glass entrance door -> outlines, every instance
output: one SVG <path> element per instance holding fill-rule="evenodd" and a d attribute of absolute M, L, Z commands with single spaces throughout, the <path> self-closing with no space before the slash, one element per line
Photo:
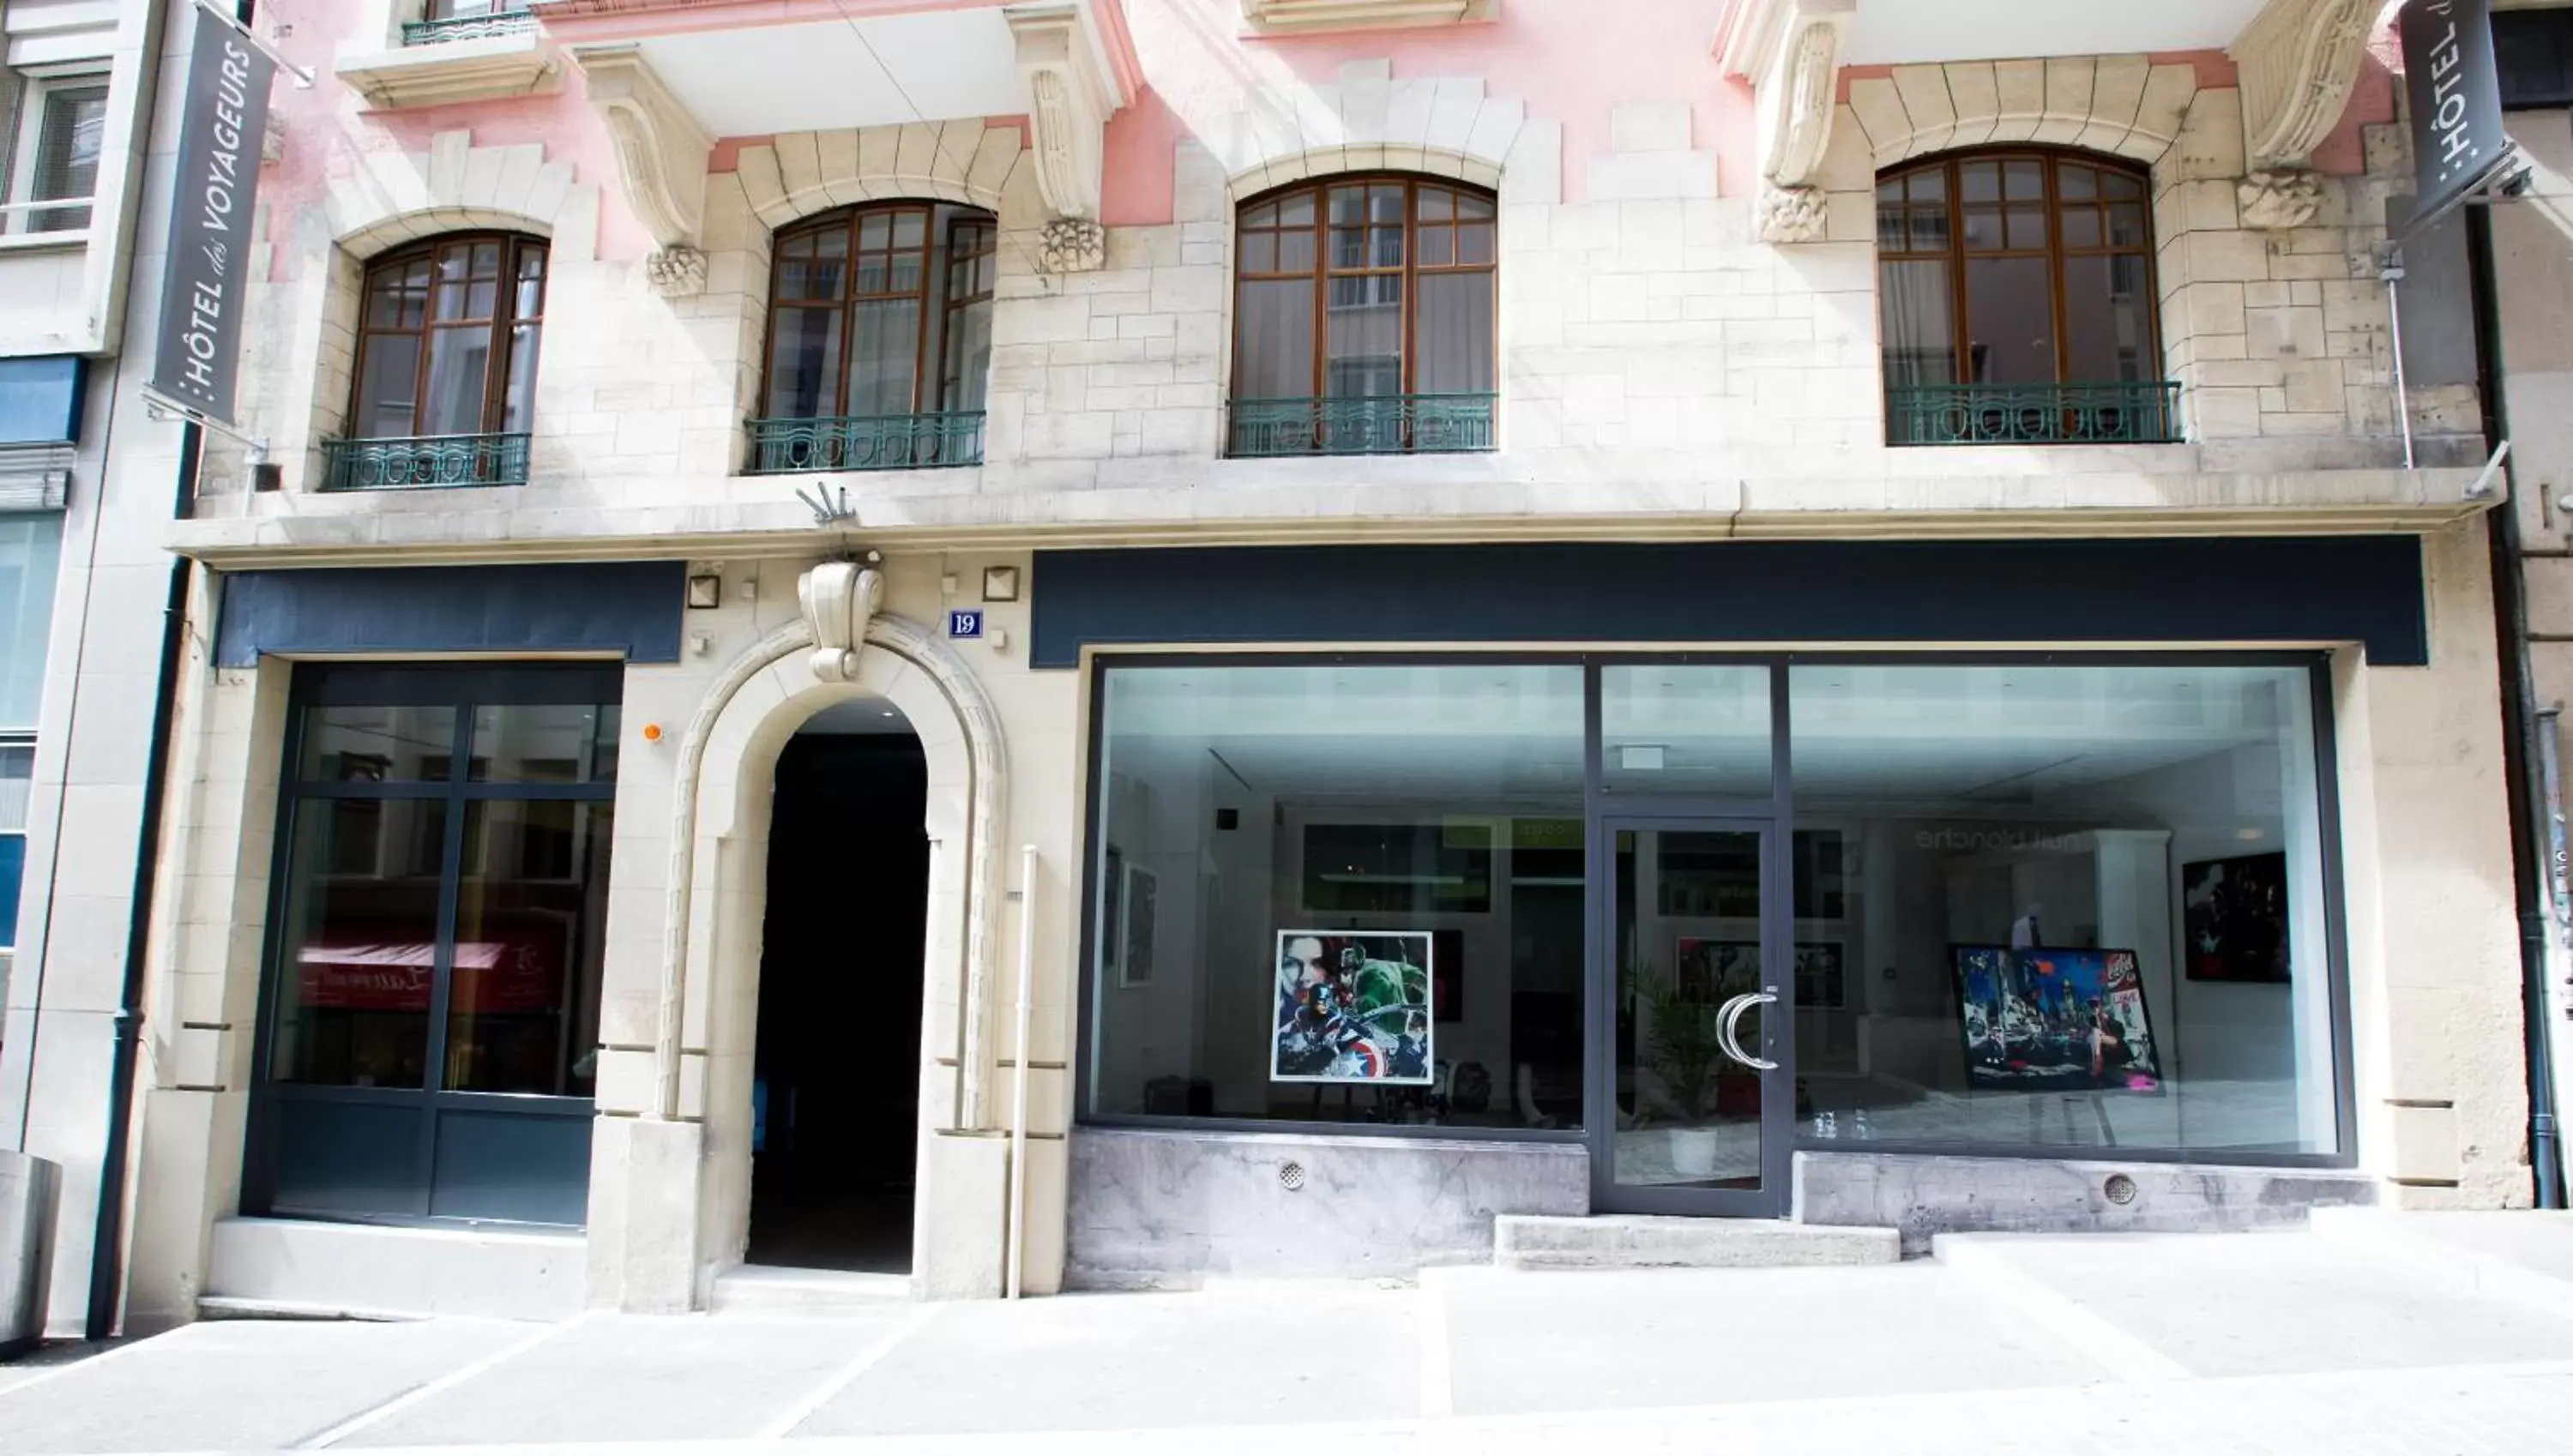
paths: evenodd
<path fill-rule="evenodd" d="M 1786 907 L 1775 829 L 1763 821 L 1610 817 L 1598 835 L 1593 924 L 1606 974 L 1594 977 L 1594 1037 L 1605 1040 L 1592 1059 L 1604 1081 L 1592 1103 L 1605 1110 L 1593 1130 L 1593 1202 L 1600 1210 L 1774 1216 L 1784 1212 L 1793 1098 L 1791 1008 L 1781 952 Z"/>

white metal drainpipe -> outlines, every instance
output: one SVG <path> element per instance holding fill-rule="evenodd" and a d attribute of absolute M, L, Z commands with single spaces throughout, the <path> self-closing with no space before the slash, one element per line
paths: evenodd
<path fill-rule="evenodd" d="M 1033 961 L 1035 952 L 1037 847 L 1028 844 L 1022 848 L 1018 973 L 1011 1137 L 1009 1245 L 1007 1252 L 1007 1298 L 1021 1298 L 1026 1244 L 1026 1209 L 1029 1096 L 1033 1007 Z"/>

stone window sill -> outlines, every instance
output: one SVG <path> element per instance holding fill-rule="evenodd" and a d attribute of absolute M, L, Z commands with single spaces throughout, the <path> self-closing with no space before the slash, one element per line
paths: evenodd
<path fill-rule="evenodd" d="M 90 241 L 90 229 L 79 229 L 54 232 L 29 234 L 0 234 L 0 253 L 11 252 L 72 251 L 86 248 Z"/>

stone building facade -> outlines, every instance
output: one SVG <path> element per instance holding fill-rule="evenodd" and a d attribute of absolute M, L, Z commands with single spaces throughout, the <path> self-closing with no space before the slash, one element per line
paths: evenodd
<path fill-rule="evenodd" d="M 2496 664 L 2472 382 L 2413 388 L 2407 468 L 2377 245 L 2409 170 L 2382 42 L 2338 0 L 2243 0 L 2171 18 L 2067 2 L 1934 27 L 1864 0 L 1619 7 L 1124 0 L 996 5 L 272 3 L 256 23 L 318 83 L 276 94 L 239 441 L 211 441 L 191 516 L 147 528 L 202 566 L 180 690 L 137 1130 L 127 1319 L 175 1322 L 211 1299 L 261 1307 L 682 1310 L 760 1298 L 771 1265 L 868 1271 L 790 1287 L 950 1297 L 1488 1258 L 1494 1216 L 1631 1212 L 1960 1226 L 2208 1226 L 2334 1200 L 2496 1207 L 2528 1196 Z"/>

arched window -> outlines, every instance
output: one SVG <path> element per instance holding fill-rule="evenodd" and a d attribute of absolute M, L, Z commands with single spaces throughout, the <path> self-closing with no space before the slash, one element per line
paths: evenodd
<path fill-rule="evenodd" d="M 752 471 L 891 468 L 975 464 L 981 457 L 998 236 L 995 219 L 979 210 L 943 203 L 862 205 L 780 233 L 774 249 L 768 354 L 759 416 L 750 421 Z"/>
<path fill-rule="evenodd" d="M 542 240 L 506 234 L 449 235 L 385 255 L 366 270 L 348 438 L 326 442 L 326 488 L 515 484 L 525 481 L 548 248 Z"/>
<path fill-rule="evenodd" d="M 2173 439 L 2170 399 L 2155 336 L 2149 187 L 2144 173 L 2113 158 L 2014 148 L 1939 157 L 1884 174 L 1877 187 L 1880 290 L 1889 443 L 2024 443 Z"/>
<path fill-rule="evenodd" d="M 1491 449 L 1496 367 L 1496 209 L 1490 195 L 1459 184 L 1399 177 L 1370 177 L 1300 186 L 1256 199 L 1240 211 L 1231 453 L 1244 456 Z"/>

